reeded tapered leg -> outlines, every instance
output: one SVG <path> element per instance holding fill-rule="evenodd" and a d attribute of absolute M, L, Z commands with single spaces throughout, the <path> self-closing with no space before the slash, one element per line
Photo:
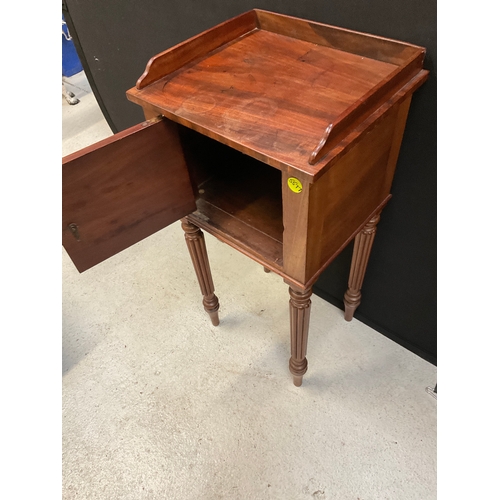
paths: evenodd
<path fill-rule="evenodd" d="M 214 287 L 207 254 L 203 232 L 195 225 L 190 222 L 187 218 L 183 218 L 180 222 L 185 233 L 185 238 L 194 267 L 203 297 L 203 305 L 206 311 L 209 315 L 214 326 L 219 325 L 219 316 L 218 318 L 219 302 L 217 297 L 214 293 Z"/>
<path fill-rule="evenodd" d="M 312 290 L 311 288 L 304 291 L 293 290 L 290 286 L 289 290 L 290 298 L 290 322 L 291 344 L 291 357 L 289 363 L 289 369 L 293 376 L 293 381 L 295 386 L 301 386 L 303 375 L 306 373 L 308 364 L 306 359 L 310 312 Z"/>
<path fill-rule="evenodd" d="M 355 311 L 361 301 L 361 290 L 367 266 L 368 261 L 376 232 L 376 227 L 380 219 L 380 214 L 377 214 L 365 225 L 355 238 L 354 248 L 352 257 L 348 288 L 344 295 L 345 317 L 345 321 L 351 321 Z"/>

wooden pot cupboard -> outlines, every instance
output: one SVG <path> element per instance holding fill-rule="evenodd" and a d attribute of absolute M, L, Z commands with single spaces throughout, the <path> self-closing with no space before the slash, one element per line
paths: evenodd
<path fill-rule="evenodd" d="M 218 324 L 219 301 L 215 294 L 202 229 L 281 276 L 289 287 L 291 346 L 289 368 L 297 387 L 308 369 L 306 356 L 312 287 L 319 275 L 351 240 L 355 240 L 350 275 L 345 298 L 345 319 L 351 320 L 361 298 L 360 292 L 380 213 L 391 197 L 390 190 L 412 94 L 426 80 L 428 72 L 422 69 L 426 49 L 414 45 L 260 10 L 252 10 L 225 22 L 151 58 L 135 87 L 126 92 L 129 100 L 141 106 L 147 121 L 63 158 L 63 203 L 62 234 L 64 247 L 80 273 L 179 219 L 203 296 L 203 304 L 214 325 Z"/>

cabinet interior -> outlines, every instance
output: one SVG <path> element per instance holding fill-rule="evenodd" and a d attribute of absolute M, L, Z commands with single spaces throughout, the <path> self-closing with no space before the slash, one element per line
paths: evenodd
<path fill-rule="evenodd" d="M 188 128 L 179 125 L 179 131 L 196 198 L 197 211 L 195 216 L 203 220 L 218 232 L 229 238 L 237 246 L 275 266 L 283 267 L 283 216 L 281 182 L 281 171 Z"/>

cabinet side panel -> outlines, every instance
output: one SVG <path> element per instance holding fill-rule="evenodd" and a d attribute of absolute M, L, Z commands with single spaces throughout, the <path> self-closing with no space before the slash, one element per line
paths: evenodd
<path fill-rule="evenodd" d="M 306 276 L 309 281 L 351 240 L 355 233 L 377 207 L 381 205 L 389 194 L 396 158 L 392 156 L 399 106 L 393 106 L 365 135 L 361 141 L 326 174 L 311 186 L 310 199 L 311 208 L 309 216 Z"/>
<path fill-rule="evenodd" d="M 412 94 L 410 94 L 401 103 L 397 108 L 397 115 L 392 144 L 387 166 L 384 187 L 388 193 L 390 191 L 392 184 L 399 154 L 403 137 L 409 110 L 412 98 Z"/>

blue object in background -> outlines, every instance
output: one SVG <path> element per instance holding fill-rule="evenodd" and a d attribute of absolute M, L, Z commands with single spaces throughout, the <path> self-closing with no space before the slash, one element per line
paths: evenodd
<path fill-rule="evenodd" d="M 70 35 L 66 24 L 63 15 L 62 20 L 63 21 L 62 28 L 62 75 L 68 77 L 72 76 L 78 73 L 83 70 L 83 68 L 80 61 L 73 42 Z"/>

